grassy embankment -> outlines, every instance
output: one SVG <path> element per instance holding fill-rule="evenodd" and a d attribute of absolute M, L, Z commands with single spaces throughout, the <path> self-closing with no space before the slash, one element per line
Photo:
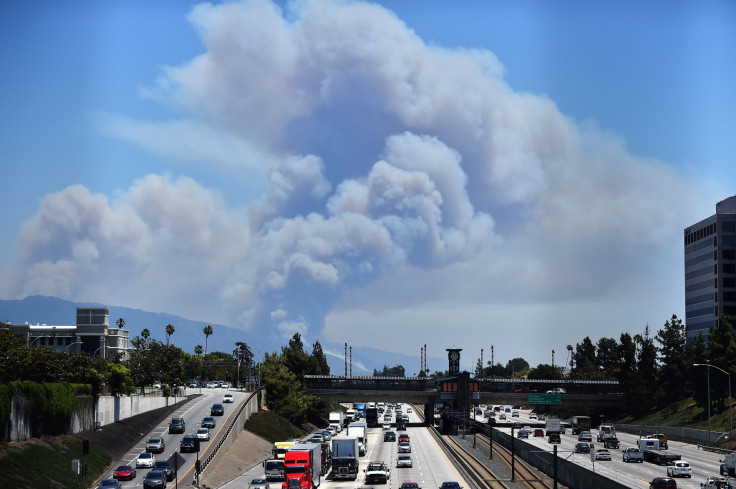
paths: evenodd
<path fill-rule="evenodd" d="M 70 436 L 61 436 L 35 439 L 20 443 L 0 443 L 0 474 L 2 474 L 2 487 L 22 489 L 34 489 L 42 487 L 53 487 L 69 489 L 85 489 L 91 486 L 96 478 L 112 461 L 110 456 L 92 446 L 86 458 L 89 476 L 83 477 L 71 471 L 71 460 L 80 459 L 80 465 L 83 457 L 82 441 Z"/>

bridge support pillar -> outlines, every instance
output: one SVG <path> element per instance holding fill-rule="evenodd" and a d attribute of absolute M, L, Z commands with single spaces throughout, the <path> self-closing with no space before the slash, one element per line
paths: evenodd
<path fill-rule="evenodd" d="M 424 421 L 425 426 L 432 426 L 434 423 L 434 407 L 435 407 L 433 403 L 426 403 L 424 405 L 425 423 Z"/>

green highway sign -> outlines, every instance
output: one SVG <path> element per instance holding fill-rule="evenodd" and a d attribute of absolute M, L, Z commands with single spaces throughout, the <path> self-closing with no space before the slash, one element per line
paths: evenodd
<path fill-rule="evenodd" d="M 555 405 L 561 405 L 561 394 L 545 394 L 529 393 L 527 403 L 530 404 Z"/>

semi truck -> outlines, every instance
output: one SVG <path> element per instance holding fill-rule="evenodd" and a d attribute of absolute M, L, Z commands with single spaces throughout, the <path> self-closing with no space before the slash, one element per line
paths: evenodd
<path fill-rule="evenodd" d="M 358 476 L 359 464 L 359 442 L 357 437 L 338 437 L 332 439 L 332 480 L 347 479 L 355 480 Z"/>
<path fill-rule="evenodd" d="M 342 431 L 345 421 L 345 413 L 342 411 L 334 411 L 329 413 L 329 425 L 335 428 L 336 432 Z"/>
<path fill-rule="evenodd" d="M 288 448 L 284 458 L 284 480 L 282 485 L 282 489 L 313 489 L 320 485 L 322 472 L 321 465 L 321 444 L 315 443 L 307 443 L 305 444 L 295 444 Z"/>
<path fill-rule="evenodd" d="M 283 459 L 287 449 L 297 443 L 299 443 L 295 440 L 288 440 L 290 441 L 275 442 L 272 448 L 272 459 Z"/>
<path fill-rule="evenodd" d="M 378 414 L 378 409 L 375 407 L 367 407 L 366 410 L 366 423 L 368 427 L 379 427 Z"/>
<path fill-rule="evenodd" d="M 637 442 L 637 444 L 644 456 L 644 460 L 659 465 L 665 465 L 673 461 L 682 459 L 680 455 L 670 451 L 660 449 L 659 440 L 654 438 L 640 438 Z"/>
<path fill-rule="evenodd" d="M 359 455 L 361 456 L 365 455 L 367 448 L 367 422 L 353 422 L 348 425 L 347 430 L 347 436 L 352 437 L 357 437 L 359 444 Z"/>
<path fill-rule="evenodd" d="M 354 409 L 348 409 L 345 414 L 344 426 L 348 423 L 359 420 L 358 419 L 358 414 L 356 410 Z"/>
<path fill-rule="evenodd" d="M 354 408 L 357 412 L 357 416 L 360 418 L 365 418 L 366 414 L 366 404 L 364 403 L 354 403 Z"/>
<path fill-rule="evenodd" d="M 573 416 L 572 421 L 572 427 L 571 427 L 573 435 L 577 435 L 582 431 L 590 431 L 591 425 L 591 421 L 589 416 Z"/>
<path fill-rule="evenodd" d="M 720 475 L 736 476 L 736 453 L 729 453 L 724 455 L 724 459 L 721 461 L 720 468 Z"/>

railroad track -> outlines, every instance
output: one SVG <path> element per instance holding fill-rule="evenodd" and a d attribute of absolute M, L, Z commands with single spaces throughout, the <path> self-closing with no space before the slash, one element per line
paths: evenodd
<path fill-rule="evenodd" d="M 476 489 L 510 489 L 509 481 L 501 479 L 471 453 L 466 450 L 450 436 L 444 436 L 439 434 L 436 429 L 430 427 L 430 431 L 449 457 L 467 480 L 474 485 Z M 517 457 L 514 461 L 514 481 L 521 484 L 530 489 L 552 489 L 552 484 L 540 478 L 536 470 Z M 495 442 L 493 448 L 493 454 L 510 468 L 512 464 L 511 451 Z M 489 448 L 489 441 L 486 435 L 477 432 L 475 440 Z M 415 406 L 415 412 L 423 417 L 423 411 Z M 559 489 L 564 488 L 558 484 Z M 513 486 L 518 488 L 518 483 Z"/>

